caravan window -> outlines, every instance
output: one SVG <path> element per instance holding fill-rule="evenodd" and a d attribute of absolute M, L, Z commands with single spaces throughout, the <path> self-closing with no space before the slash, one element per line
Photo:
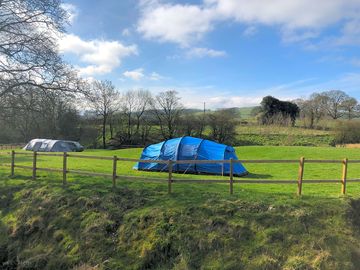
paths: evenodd
<path fill-rule="evenodd" d="M 76 144 L 71 142 L 67 142 L 68 145 L 71 150 L 71 151 L 75 151 L 77 149 Z"/>
<path fill-rule="evenodd" d="M 68 147 L 67 143 L 65 142 L 61 142 L 60 145 L 63 149 Z"/>
<path fill-rule="evenodd" d="M 41 148 L 42 142 L 36 142 L 33 147 L 33 151 L 37 151 Z"/>
<path fill-rule="evenodd" d="M 48 145 L 48 143 L 44 143 L 46 142 L 42 143 L 41 144 L 41 145 L 39 149 L 40 150 L 46 150 L 46 149 Z"/>

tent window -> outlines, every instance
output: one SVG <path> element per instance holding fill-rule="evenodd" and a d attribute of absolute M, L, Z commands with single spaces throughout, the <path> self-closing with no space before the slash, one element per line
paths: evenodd
<path fill-rule="evenodd" d="M 189 157 L 196 156 L 197 154 L 197 145 L 183 145 L 181 150 L 181 154 L 184 156 Z"/>

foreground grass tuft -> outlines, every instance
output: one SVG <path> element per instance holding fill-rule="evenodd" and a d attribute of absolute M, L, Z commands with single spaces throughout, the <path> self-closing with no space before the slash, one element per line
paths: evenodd
<path fill-rule="evenodd" d="M 360 202 L 356 198 L 350 199 L 339 197 L 308 197 L 298 198 L 291 194 L 270 194 L 252 190 L 252 197 L 245 191 L 232 196 L 227 195 L 226 189 L 215 192 L 206 192 L 205 186 L 201 191 L 189 188 L 184 192 L 168 195 L 166 191 L 166 185 L 143 186 L 123 182 L 115 191 L 110 186 L 89 179 L 70 184 L 66 189 L 57 184 L 44 180 L 36 182 L 18 179 L 12 179 L 2 176 L 0 194 L 0 263 L 3 269 L 358 269 L 360 265 L 359 217 Z"/>

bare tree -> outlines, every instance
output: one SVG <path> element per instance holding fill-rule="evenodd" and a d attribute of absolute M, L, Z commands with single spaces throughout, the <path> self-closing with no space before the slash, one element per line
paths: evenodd
<path fill-rule="evenodd" d="M 180 101 L 180 97 L 178 95 L 177 91 L 169 90 L 171 91 L 162 92 L 157 95 L 154 100 L 152 104 L 153 110 L 157 119 L 159 123 L 161 132 L 164 139 L 169 139 L 174 137 L 176 133 L 178 125 L 178 121 L 181 114 L 183 110 L 183 106 Z"/>
<path fill-rule="evenodd" d="M 359 106 L 358 101 L 354 98 L 348 98 L 342 102 L 341 106 L 344 111 L 345 112 L 348 119 L 349 120 L 350 120 L 356 117 L 356 116 L 359 111 Z"/>
<path fill-rule="evenodd" d="M 129 90 L 124 94 L 122 101 L 122 110 L 126 118 L 127 126 L 127 140 L 131 143 L 134 134 L 138 136 L 140 132 L 140 126 L 142 118 L 144 115 L 145 111 L 149 109 L 152 99 L 151 93 L 146 90 Z M 135 132 L 134 130 L 135 127 Z"/>
<path fill-rule="evenodd" d="M 338 90 L 330 90 L 332 91 L 328 91 L 320 93 L 319 98 L 321 101 L 323 108 L 331 118 L 336 119 L 341 118 L 344 114 L 344 113 L 342 109 L 342 105 L 345 101 L 350 99 L 350 98 L 345 92 Z"/>
<path fill-rule="evenodd" d="M 64 30 L 64 25 L 66 24 L 68 16 L 67 12 L 62 8 L 60 0 L 2 0 L 0 3 L 0 98 L 22 86 L 33 87 L 49 90 L 74 91 L 79 89 L 79 81 L 74 71 L 63 62 L 57 51 L 57 43 L 60 35 Z"/>
<path fill-rule="evenodd" d="M 104 150 L 106 147 L 106 126 L 110 117 L 117 111 L 119 110 L 120 102 L 120 96 L 119 92 L 115 89 L 114 85 L 109 81 L 94 81 L 91 85 L 90 90 L 87 96 L 89 106 L 96 114 L 101 117 L 102 121 L 102 143 Z"/>
<path fill-rule="evenodd" d="M 0 99 L 0 104 L 2 104 L 0 111 L 0 116 L 7 124 L 7 126 L 11 128 L 13 133 L 17 134 L 17 138 L 22 141 L 26 141 L 32 138 L 41 136 L 42 137 L 69 139 L 77 139 L 79 134 L 78 126 L 79 120 L 79 116 L 74 106 L 73 97 L 57 91 L 52 91 L 48 92 L 35 87 L 19 87 L 16 93 L 11 93 Z"/>
<path fill-rule="evenodd" d="M 134 91 L 127 91 L 124 95 L 122 99 L 122 110 L 125 116 L 126 120 L 126 127 L 127 141 L 130 141 L 132 136 L 132 122 L 133 114 L 135 109 L 136 99 Z"/>
<path fill-rule="evenodd" d="M 136 100 L 134 114 L 135 112 L 136 124 L 136 134 L 139 134 L 140 128 L 141 123 L 144 116 L 145 112 L 151 108 L 152 98 L 150 91 L 146 90 L 139 90 L 135 91 Z"/>
<path fill-rule="evenodd" d="M 324 110 L 322 102 L 322 96 L 319 94 L 315 93 L 311 95 L 309 99 L 305 100 L 306 99 L 298 99 L 294 102 L 299 106 L 300 110 L 300 117 L 304 119 L 305 123 L 305 127 L 306 126 L 306 120 L 310 121 L 309 122 L 308 127 L 310 128 L 314 128 L 315 123 L 317 123 L 326 113 Z"/>
<path fill-rule="evenodd" d="M 183 113 L 179 120 L 180 128 L 179 130 L 181 134 L 188 136 L 202 137 L 202 134 L 205 128 L 207 123 L 207 119 L 203 113 L 198 113 L 190 111 Z"/>
<path fill-rule="evenodd" d="M 231 143 L 235 138 L 236 132 L 237 120 L 236 120 L 239 116 L 238 112 L 234 109 L 222 109 L 224 110 L 219 110 L 212 113 L 208 115 L 208 123 L 211 130 L 210 137 L 214 140 L 220 143 Z"/>

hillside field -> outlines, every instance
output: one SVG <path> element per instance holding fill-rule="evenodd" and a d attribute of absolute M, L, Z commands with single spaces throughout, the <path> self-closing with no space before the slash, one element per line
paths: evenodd
<path fill-rule="evenodd" d="M 237 126 L 236 131 L 236 145 L 247 146 L 247 145 L 270 146 L 323 146 L 321 147 L 332 146 L 335 144 L 335 135 L 333 130 L 324 130 L 308 129 L 296 126 L 297 127 L 290 127 L 271 125 L 242 124 Z"/>
<path fill-rule="evenodd" d="M 340 184 L 304 184 L 302 197 L 296 196 L 296 185 L 282 185 L 234 184 L 234 195 L 228 195 L 228 184 L 201 184 L 173 183 L 173 194 L 167 194 L 167 184 L 128 180 L 124 177 L 119 179 L 115 191 L 111 186 L 111 179 L 70 175 L 68 187 L 62 188 L 60 174 L 39 173 L 37 181 L 30 180 L 31 171 L 16 169 L 16 178 L 9 178 L 9 168 L 0 167 L 0 269 L 39 269 L 358 269 L 360 265 L 360 183 L 349 183 L 347 196 L 340 195 Z M 274 147 L 248 146 L 236 148 L 238 157 L 242 159 L 297 159 L 301 156 L 311 159 L 360 159 L 360 149 L 352 149 L 317 147 Z M 296 179 L 298 165 L 244 164 L 251 173 L 247 179 Z M 306 164 L 304 179 L 341 179 L 341 164 Z M 111 172 L 111 161 L 75 159 L 69 159 L 69 168 L 100 172 Z M 139 158 L 142 149 L 126 149 L 113 151 L 96 150 L 84 151 L 84 155 L 100 155 Z M 166 177 L 165 173 L 139 172 L 132 170 L 133 163 L 119 164 L 119 174 Z M 62 158 L 39 157 L 38 167 L 62 168 Z M 349 178 L 359 178 L 360 165 L 350 164 L 349 169 Z M 174 174 L 176 178 L 222 179 L 222 177 Z M 18 156 L 17 161 L 23 165 L 31 165 L 31 157 Z M 0 163 L 9 162 L 8 156 L 0 155 Z"/>

